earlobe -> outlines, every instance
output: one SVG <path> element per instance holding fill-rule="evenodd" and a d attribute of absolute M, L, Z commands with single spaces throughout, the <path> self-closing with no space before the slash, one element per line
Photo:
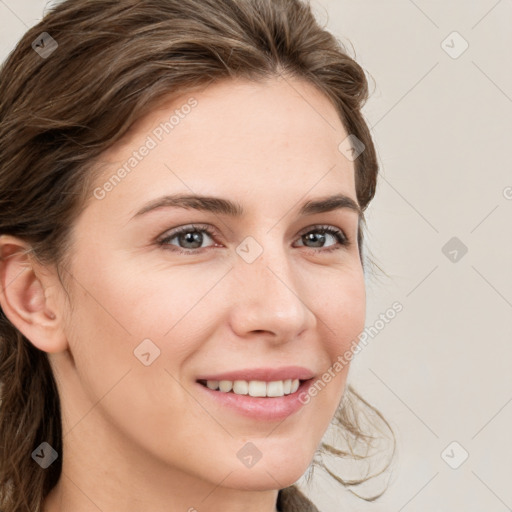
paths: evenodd
<path fill-rule="evenodd" d="M 41 350 L 50 353 L 60 352 L 67 349 L 67 341 L 62 328 L 62 323 L 55 311 L 55 306 L 46 292 L 49 286 L 53 285 L 51 275 L 44 273 L 42 268 L 35 264 L 34 258 L 30 254 L 30 246 L 25 242 L 15 237 L 3 234 L 0 238 L 0 305 L 4 313 L 15 327 L 35 346 Z"/>

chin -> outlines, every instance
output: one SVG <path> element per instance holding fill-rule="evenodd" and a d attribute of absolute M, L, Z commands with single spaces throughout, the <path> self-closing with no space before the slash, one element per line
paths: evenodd
<path fill-rule="evenodd" d="M 275 460 L 274 456 L 271 461 L 263 462 L 263 458 L 251 468 L 241 468 L 234 471 L 224 483 L 226 487 L 242 490 L 257 491 L 263 491 L 279 489 L 290 486 L 299 480 L 307 470 L 312 460 L 306 461 L 300 458 L 293 460 L 288 459 L 285 464 L 282 460 Z"/>

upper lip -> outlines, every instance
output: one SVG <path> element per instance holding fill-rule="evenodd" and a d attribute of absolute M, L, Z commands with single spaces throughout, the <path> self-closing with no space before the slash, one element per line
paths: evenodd
<path fill-rule="evenodd" d="M 241 380 L 252 381 L 250 380 L 268 381 L 266 382 L 292 379 L 307 380 L 313 378 L 315 374 L 310 370 L 304 367 L 296 366 L 287 366 L 276 368 L 250 368 L 237 370 L 216 374 L 211 374 L 199 376 L 196 380 L 213 380 L 217 381 L 226 380 L 230 381 Z"/>

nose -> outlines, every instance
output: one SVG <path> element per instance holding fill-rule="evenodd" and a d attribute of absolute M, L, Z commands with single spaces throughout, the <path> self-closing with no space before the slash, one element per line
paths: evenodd
<path fill-rule="evenodd" d="M 252 335 L 265 335 L 269 340 L 280 343 L 295 339 L 306 330 L 314 327 L 316 323 L 316 318 L 308 303 L 314 298 L 309 293 L 290 257 L 285 254 L 284 248 L 273 250 L 266 249 L 255 261 L 249 263 L 241 258 L 237 259 L 235 264 L 232 294 L 233 301 L 230 313 L 230 321 L 233 331 L 242 338 L 246 338 Z"/>

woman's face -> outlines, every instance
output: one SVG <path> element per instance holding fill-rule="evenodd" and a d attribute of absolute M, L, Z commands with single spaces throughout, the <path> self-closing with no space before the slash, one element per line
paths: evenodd
<path fill-rule="evenodd" d="M 144 478 L 176 472 L 226 487 L 259 490 L 285 487 L 305 473 L 343 395 L 348 368 L 331 372 L 331 380 L 303 405 L 296 398 L 306 388 L 302 387 L 290 398 L 246 397 L 240 407 L 227 404 L 225 391 L 207 389 L 198 379 L 236 372 L 234 380 L 282 381 L 297 374 L 296 366 L 314 378 L 306 386 L 320 379 L 363 331 L 365 315 L 364 277 L 357 244 L 358 210 L 347 206 L 327 211 L 300 212 L 307 203 L 342 194 L 357 204 L 353 162 L 337 148 L 348 135 L 329 100 L 309 84 L 295 79 L 274 79 L 265 83 L 223 82 L 164 103 L 134 126 L 126 140 L 102 154 L 103 172 L 73 230 L 70 263 L 64 273 L 71 303 L 62 314 L 72 360 L 61 354 L 50 354 L 62 401 L 65 445 L 89 439 L 90 457 L 114 457 L 118 466 L 129 464 Z M 205 201 L 207 208 L 199 208 L 201 202 L 189 200 L 188 207 L 172 206 L 170 195 L 197 195 L 220 199 Z M 244 211 L 238 215 L 219 205 L 234 201 Z M 277 373 L 247 374 L 253 369 L 268 369 Z M 280 383 L 271 385 L 272 390 L 282 392 Z M 188 227 L 181 235 L 174 232 L 180 227 Z M 335 231 L 322 233 L 322 225 Z"/>

